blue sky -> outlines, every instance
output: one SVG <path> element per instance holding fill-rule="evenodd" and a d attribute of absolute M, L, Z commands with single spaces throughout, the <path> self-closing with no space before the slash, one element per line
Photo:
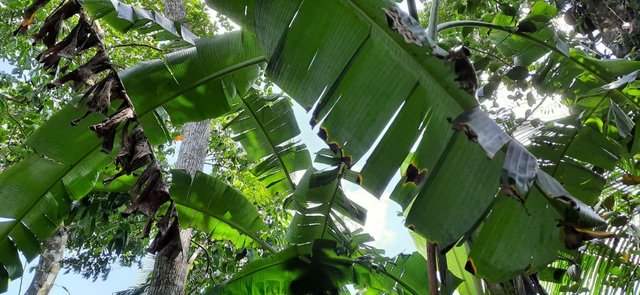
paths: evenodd
<path fill-rule="evenodd" d="M 7 62 L 2 59 L 0 59 L 0 72 L 9 73 L 11 72 L 11 67 Z"/>
<path fill-rule="evenodd" d="M 410 253 L 416 250 L 414 244 L 403 224 L 403 217 L 399 217 L 400 206 L 389 200 L 388 196 L 391 188 L 385 192 L 380 200 L 374 197 L 356 185 L 347 182 L 343 182 L 346 194 L 356 202 L 368 209 L 367 221 L 365 225 L 365 231 L 371 234 L 376 240 L 372 245 L 385 250 L 387 256 L 394 256 L 400 253 Z M 126 268 L 115 264 L 107 280 L 103 281 L 99 279 L 93 282 L 73 273 L 64 274 L 64 268 L 58 276 L 50 295 L 86 294 L 97 295 L 109 295 L 116 291 L 124 290 L 144 281 L 147 271 L 136 267 Z M 301 138 L 308 146 L 310 151 L 315 152 L 326 146 L 317 136 L 317 130 L 312 130 L 308 124 L 310 116 L 302 108 L 296 105 L 294 111 L 302 132 Z M 33 272 L 29 270 L 36 266 L 38 258 L 25 267 L 25 273 L 22 279 L 22 294 L 27 289 L 33 277 Z M 19 294 L 21 279 L 10 282 L 8 294 Z M 0 71 L 10 73 L 12 68 L 0 58 Z M 148 255 L 144 260 L 144 268 L 153 268 L 153 263 L 152 255 Z M 391 183 L 396 183 L 401 175 L 397 174 Z M 400 3 L 401 8 L 406 9 L 406 4 Z"/>

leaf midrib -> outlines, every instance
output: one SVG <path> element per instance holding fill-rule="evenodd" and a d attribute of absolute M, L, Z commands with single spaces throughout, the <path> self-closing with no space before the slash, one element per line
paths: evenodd
<path fill-rule="evenodd" d="M 178 204 L 187 208 L 194 210 L 203 214 L 214 218 L 228 225 L 242 234 L 247 236 L 259 244 L 267 250 L 273 253 L 278 253 L 273 247 L 269 245 L 255 234 L 249 231 L 243 226 L 236 222 L 229 219 L 224 218 L 224 216 L 220 214 L 210 214 L 190 205 L 190 203 L 186 202 L 181 202 L 178 200 L 173 200 Z"/>
<path fill-rule="evenodd" d="M 420 69 L 430 80 L 434 82 L 433 85 L 436 85 L 451 98 L 464 110 L 470 109 L 477 106 L 477 102 L 474 100 L 466 100 L 458 97 L 458 95 L 451 92 L 451 88 L 445 86 L 440 82 L 443 80 L 441 74 L 429 71 L 427 67 L 424 67 L 420 61 L 418 61 L 414 55 L 409 53 L 407 49 L 403 47 L 390 35 L 389 31 L 382 27 L 379 23 L 375 21 L 356 3 L 352 0 L 345 0 L 360 16 L 366 19 L 371 26 L 372 30 L 374 28 L 382 32 L 382 35 L 388 39 L 388 43 L 397 47 L 402 54 L 406 56 L 405 60 L 409 60 L 414 64 L 414 68 Z M 418 82 L 423 88 L 424 86 L 422 79 L 418 76 Z M 431 55 L 431 53 L 425 53 L 425 55 Z"/>
<path fill-rule="evenodd" d="M 270 137 L 268 132 L 266 131 L 264 127 L 257 118 L 257 116 L 255 112 L 249 105 L 246 101 L 244 97 L 240 97 L 243 103 L 245 109 L 250 113 L 251 117 L 258 127 L 261 133 L 267 138 L 268 146 L 269 148 L 276 157 L 282 169 L 291 188 L 291 190 L 295 189 L 295 185 L 290 176 L 290 173 L 287 168 L 279 153 L 277 152 L 276 148 L 273 144 L 272 138 Z"/>
<path fill-rule="evenodd" d="M 233 65 L 225 68 L 200 79 L 186 87 L 175 93 L 175 95 L 167 99 L 151 105 L 151 107 L 149 107 L 149 111 L 145 112 L 143 116 L 168 102 L 185 93 L 192 90 L 205 83 L 241 69 L 251 66 L 266 62 L 265 56 L 258 56 Z"/>

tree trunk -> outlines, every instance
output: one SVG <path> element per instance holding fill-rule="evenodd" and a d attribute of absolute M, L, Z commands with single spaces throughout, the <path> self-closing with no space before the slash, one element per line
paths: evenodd
<path fill-rule="evenodd" d="M 156 256 L 153 273 L 154 277 L 149 288 L 148 295 L 154 295 L 166 294 L 169 295 L 183 295 L 189 270 L 189 265 L 188 261 L 189 257 L 188 252 L 192 235 L 192 229 L 180 229 L 180 236 L 183 251 L 173 260 L 161 255 Z M 185 124 L 183 128 L 183 140 L 175 167 L 178 169 L 186 169 L 193 178 L 196 172 L 203 169 L 206 154 L 211 131 L 210 120 L 198 122 Z M 176 21 L 182 20 L 186 18 L 186 11 L 185 6 L 182 0 L 163 0 L 166 16 L 170 19 Z"/>
<path fill-rule="evenodd" d="M 186 281 L 189 271 L 189 266 L 188 262 L 189 256 L 187 252 L 189 248 L 192 233 L 192 229 L 181 229 L 180 234 L 183 251 L 173 260 L 161 255 L 156 256 L 153 273 L 154 277 L 149 288 L 148 295 L 155 295 L 166 294 L 169 295 L 182 295 L 184 292 Z M 183 128 L 183 140 L 175 167 L 178 169 L 186 169 L 192 176 L 204 167 L 204 162 L 211 131 L 210 120 L 198 122 L 185 124 Z"/>
<path fill-rule="evenodd" d="M 66 230 L 63 226 L 52 236 L 45 242 L 43 251 L 40 257 L 33 280 L 26 292 L 25 295 L 45 295 L 49 293 L 61 268 L 61 262 L 64 256 L 64 252 L 66 247 L 68 235 Z"/>
<path fill-rule="evenodd" d="M 186 11 L 184 3 L 182 0 L 162 0 L 165 10 L 165 16 L 171 20 L 177 21 L 184 20 L 186 17 Z"/>

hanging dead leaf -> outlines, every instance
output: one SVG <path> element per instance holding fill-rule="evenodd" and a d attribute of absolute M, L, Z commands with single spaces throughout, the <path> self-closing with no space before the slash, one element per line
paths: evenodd
<path fill-rule="evenodd" d="M 42 63 L 44 68 L 51 71 L 53 74 L 57 70 L 59 63 L 62 57 L 69 59 L 73 59 L 77 54 L 89 48 L 96 46 L 99 42 L 99 40 L 95 33 L 91 30 L 91 26 L 82 16 L 78 21 L 78 23 L 67 36 L 61 41 L 57 43 L 40 54 L 37 58 L 40 63 Z"/>
<path fill-rule="evenodd" d="M 73 83 L 72 89 L 77 90 L 86 85 L 93 84 L 90 81 L 98 74 L 104 71 L 109 70 L 112 68 L 109 58 L 103 50 L 99 50 L 90 60 L 73 71 L 56 80 L 48 85 L 48 88 L 56 88 L 70 81 L 74 82 Z"/>
<path fill-rule="evenodd" d="M 127 175 L 151 162 L 152 160 L 152 151 L 141 126 L 137 124 L 129 134 L 127 134 L 127 130 L 123 128 L 120 150 L 116 158 L 116 163 L 122 168 L 122 172 Z"/>
<path fill-rule="evenodd" d="M 106 153 L 110 153 L 112 149 L 115 138 L 116 131 L 119 124 L 133 118 L 134 117 L 134 113 L 132 108 L 125 108 L 120 111 L 106 120 L 98 124 L 89 126 L 89 129 L 96 133 L 102 142 L 102 151 Z"/>
<path fill-rule="evenodd" d="M 164 217 L 157 223 L 158 233 L 147 250 L 150 253 L 164 256 L 172 260 L 182 252 L 182 246 L 180 238 L 178 217 L 175 215 L 173 203 L 168 209 Z"/>
<path fill-rule="evenodd" d="M 170 197 L 160 170 L 156 163 L 152 161 L 138 179 L 135 184 L 129 192 L 135 200 L 122 214 L 125 217 L 138 212 L 148 216 L 147 226 L 143 232 L 143 238 L 148 236 L 152 221 L 158 210 L 163 204 L 170 200 Z"/>
<path fill-rule="evenodd" d="M 455 72 L 457 77 L 455 80 L 460 84 L 460 87 L 472 95 L 475 95 L 478 83 L 476 73 L 473 64 L 469 58 L 471 54 L 469 49 L 462 45 L 460 45 L 453 48 L 445 60 L 449 62 L 453 63 Z"/>
<path fill-rule="evenodd" d="M 41 41 L 49 48 L 56 44 L 57 38 L 63 21 L 67 19 L 80 12 L 81 7 L 79 3 L 75 0 L 70 0 L 65 3 L 46 19 L 43 25 L 40 29 L 34 36 L 34 44 Z"/>

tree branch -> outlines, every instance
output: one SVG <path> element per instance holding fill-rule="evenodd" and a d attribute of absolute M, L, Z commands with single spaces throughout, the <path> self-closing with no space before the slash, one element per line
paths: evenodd
<path fill-rule="evenodd" d="M 190 269 L 191 264 L 195 261 L 195 257 L 196 259 L 198 253 L 204 251 L 206 255 L 207 259 L 207 269 L 206 273 L 211 279 L 211 275 L 213 272 L 211 268 L 210 261 L 211 259 L 210 254 L 206 248 L 202 245 L 196 242 L 192 239 L 191 242 L 196 245 L 198 246 L 198 247 L 191 257 L 188 262 L 188 266 Z M 187 294 L 189 295 L 200 288 L 206 281 L 207 280 L 202 280 L 201 282 L 190 291 Z"/>
<path fill-rule="evenodd" d="M 164 51 L 158 48 L 147 44 L 133 43 L 129 43 L 127 44 L 120 44 L 112 46 L 110 48 L 129 47 L 144 47 L 155 50 L 161 52 L 163 52 Z"/>
<path fill-rule="evenodd" d="M 437 30 L 438 23 L 439 9 L 439 0 L 432 0 L 430 16 L 429 17 L 429 24 L 427 30 L 428 37 L 435 42 L 436 40 L 436 33 L 440 30 Z"/>

